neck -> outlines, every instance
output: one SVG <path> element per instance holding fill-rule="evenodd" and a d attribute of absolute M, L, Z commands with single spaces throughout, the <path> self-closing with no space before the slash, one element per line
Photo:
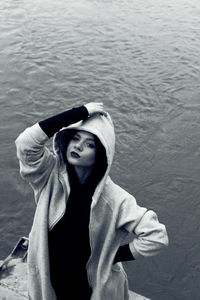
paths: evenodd
<path fill-rule="evenodd" d="M 75 171 L 78 177 L 79 182 L 80 184 L 84 184 L 89 176 L 91 175 L 93 168 L 90 167 L 90 168 L 75 166 L 74 169 L 75 167 Z"/>

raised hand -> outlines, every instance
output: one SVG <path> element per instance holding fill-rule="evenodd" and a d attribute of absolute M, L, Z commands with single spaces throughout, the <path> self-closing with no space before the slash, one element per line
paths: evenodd
<path fill-rule="evenodd" d="M 84 105 L 88 111 L 88 112 L 90 116 L 96 113 L 98 113 L 102 114 L 106 116 L 106 112 L 104 110 L 104 106 L 102 102 L 91 102 L 89 103 Z"/>

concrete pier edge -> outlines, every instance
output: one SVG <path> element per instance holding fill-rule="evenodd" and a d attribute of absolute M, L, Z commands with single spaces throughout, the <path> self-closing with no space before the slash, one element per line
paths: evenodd
<path fill-rule="evenodd" d="M 28 299 L 27 286 L 27 264 L 20 258 L 16 258 L 12 259 L 12 258 L 5 264 L 7 265 L 0 269 L 0 299 L 3 300 L 23 300 Z M 151 300 L 143 296 L 131 291 L 130 294 L 130 300 Z M 3 261 L 0 261 L 0 267 L 3 263 Z"/>

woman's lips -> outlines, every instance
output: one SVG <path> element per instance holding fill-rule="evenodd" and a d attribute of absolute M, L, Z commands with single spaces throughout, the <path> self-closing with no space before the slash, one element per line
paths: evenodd
<path fill-rule="evenodd" d="M 73 158 L 80 158 L 80 155 L 77 153 L 73 151 L 72 150 L 71 155 Z"/>

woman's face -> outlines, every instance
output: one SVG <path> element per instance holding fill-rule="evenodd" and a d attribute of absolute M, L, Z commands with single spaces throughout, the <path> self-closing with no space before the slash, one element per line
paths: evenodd
<path fill-rule="evenodd" d="M 67 160 L 70 164 L 79 167 L 92 167 L 94 164 L 96 160 L 96 145 L 94 135 L 88 132 L 84 131 L 77 131 L 72 137 L 68 145 L 66 154 Z"/>

